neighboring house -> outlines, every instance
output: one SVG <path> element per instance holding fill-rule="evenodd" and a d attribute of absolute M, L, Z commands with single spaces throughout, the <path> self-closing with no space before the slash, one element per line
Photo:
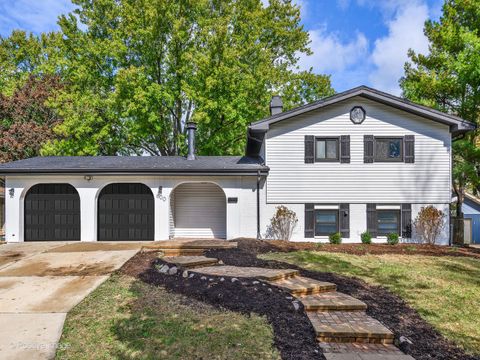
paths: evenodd
<path fill-rule="evenodd" d="M 5 232 L 4 226 L 5 218 L 5 189 L 3 185 L 4 184 L 0 185 L 0 240 L 4 240 Z"/>
<path fill-rule="evenodd" d="M 480 244 L 480 199 L 470 194 L 466 193 L 464 199 L 462 210 L 464 214 L 465 236 L 465 243 L 470 244 Z"/>
<path fill-rule="evenodd" d="M 0 174 L 6 177 L 6 241 L 65 240 L 95 241 L 100 240 L 162 240 L 174 237 L 227 238 L 265 236 L 276 207 L 282 204 L 295 211 L 299 221 L 291 240 L 326 241 L 330 233 L 340 231 L 345 242 L 359 242 L 361 232 L 369 230 L 377 242 L 384 241 L 387 233 L 396 232 L 405 239 L 416 238 L 411 232 L 411 223 L 422 206 L 433 205 L 449 214 L 451 186 L 451 145 L 454 138 L 474 129 L 474 125 L 457 117 L 445 114 L 366 87 L 359 87 L 283 113 L 281 98 L 273 97 L 271 104 L 271 117 L 252 124 L 249 129 L 245 156 L 229 157 L 195 157 L 194 152 L 194 124 L 187 124 L 189 136 L 189 156 L 184 157 L 39 157 L 0 165 Z M 448 244 L 448 225 L 439 241 Z"/>

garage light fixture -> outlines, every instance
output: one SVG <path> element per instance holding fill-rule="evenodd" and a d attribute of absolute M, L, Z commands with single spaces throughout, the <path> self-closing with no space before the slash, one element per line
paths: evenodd
<path fill-rule="evenodd" d="M 84 178 L 85 180 L 90 181 L 93 179 L 93 176 L 89 175 L 85 175 Z"/>
<path fill-rule="evenodd" d="M 10 188 L 9 190 L 9 194 L 10 198 L 13 198 L 14 196 L 15 190 L 14 188 Z"/>

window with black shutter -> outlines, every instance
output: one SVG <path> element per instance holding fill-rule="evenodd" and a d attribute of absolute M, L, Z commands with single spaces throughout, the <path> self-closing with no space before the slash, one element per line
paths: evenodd
<path fill-rule="evenodd" d="M 402 204 L 401 207 L 401 211 L 402 233 L 402 237 L 405 238 L 411 238 L 412 232 L 412 213 L 411 204 Z"/>
<path fill-rule="evenodd" d="M 314 235 L 315 219 L 314 204 L 305 204 L 304 223 L 304 228 L 305 238 L 314 238 L 315 234 Z"/>
<path fill-rule="evenodd" d="M 343 163 L 350 163 L 350 135 L 342 135 L 340 138 L 340 162 Z"/>
<path fill-rule="evenodd" d="M 349 204 L 340 204 L 339 207 L 339 212 L 340 220 L 339 218 L 340 227 L 340 231 L 342 238 L 349 238 L 350 236 L 350 231 L 349 210 Z"/>
<path fill-rule="evenodd" d="M 377 236 L 377 219 L 376 204 L 367 204 L 367 230 L 371 235 L 374 238 L 378 237 Z"/>
<path fill-rule="evenodd" d="M 339 211 L 336 209 L 315 209 L 315 236 L 327 236 L 339 232 Z"/>
<path fill-rule="evenodd" d="M 339 162 L 339 138 L 318 138 L 318 136 L 315 140 L 315 162 Z"/>
<path fill-rule="evenodd" d="M 403 138 L 393 138 L 375 137 L 375 162 L 399 162 L 403 161 Z"/>
<path fill-rule="evenodd" d="M 364 135 L 364 163 L 373 163 L 374 161 L 374 136 L 372 135 Z"/>
<path fill-rule="evenodd" d="M 304 142 L 305 151 L 304 158 L 304 163 L 314 163 L 315 159 L 315 153 L 314 155 L 315 149 L 315 137 L 312 135 L 305 135 Z"/>
<path fill-rule="evenodd" d="M 415 161 L 415 136 L 413 135 L 406 135 L 404 138 L 404 150 L 405 154 L 404 159 L 405 159 L 405 163 L 414 163 Z"/>
<path fill-rule="evenodd" d="M 385 209 L 379 210 L 377 209 L 376 213 L 377 217 L 377 235 L 383 236 L 387 236 L 388 234 L 393 233 L 400 235 L 400 211 L 398 210 Z"/>

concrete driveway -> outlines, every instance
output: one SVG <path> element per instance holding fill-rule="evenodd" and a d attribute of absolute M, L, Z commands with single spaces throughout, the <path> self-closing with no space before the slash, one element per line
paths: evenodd
<path fill-rule="evenodd" d="M 50 359 L 54 357 L 67 312 L 76 305 L 141 249 L 142 243 L 90 243 L 37 242 L 33 243 L 6 244 L 0 246 L 0 359 Z"/>

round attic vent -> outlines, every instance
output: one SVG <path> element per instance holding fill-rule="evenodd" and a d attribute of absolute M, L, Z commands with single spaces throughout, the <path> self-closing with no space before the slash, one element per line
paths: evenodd
<path fill-rule="evenodd" d="M 352 108 L 350 112 L 350 120 L 355 124 L 360 124 L 365 120 L 366 114 L 365 110 L 360 106 L 356 106 Z"/>

